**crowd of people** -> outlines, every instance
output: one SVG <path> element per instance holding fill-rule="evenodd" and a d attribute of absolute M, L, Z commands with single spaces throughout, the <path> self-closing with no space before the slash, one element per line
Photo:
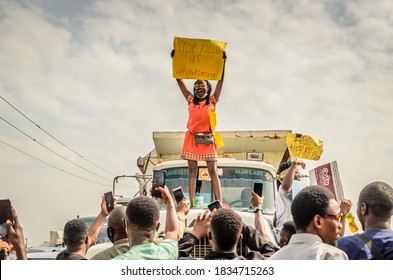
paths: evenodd
<path fill-rule="evenodd" d="M 186 197 L 176 205 L 166 185 L 158 188 L 162 196 L 161 200 L 166 207 L 165 232 L 158 234 L 160 210 L 157 201 L 149 196 L 140 196 L 133 199 L 126 206 L 118 205 L 111 213 L 107 212 L 104 196 L 101 202 L 101 209 L 95 220 L 88 228 L 81 219 L 74 219 L 67 222 L 64 227 L 64 238 L 65 250 L 58 254 L 56 260 L 86 260 L 86 253 L 89 247 L 95 243 L 105 218 L 108 217 L 107 235 L 113 246 L 93 256 L 91 260 L 131 260 L 135 259 L 152 260 L 173 260 L 194 259 L 193 252 L 194 247 L 202 239 L 208 240 L 212 249 L 203 258 L 209 260 L 221 259 L 234 260 L 318 260 L 322 259 L 355 260 L 393 259 L 393 231 L 391 227 L 391 220 L 393 213 L 393 188 L 384 182 L 372 182 L 361 190 L 357 203 L 357 216 L 364 233 L 344 236 L 345 216 L 351 209 L 352 203 L 345 199 L 339 204 L 327 188 L 319 186 L 309 186 L 304 188 L 290 201 L 288 218 L 283 221 L 277 236 L 277 243 L 272 240 L 265 227 L 263 209 L 264 198 L 253 192 L 251 194 L 251 204 L 255 210 L 254 225 L 246 225 L 238 213 L 230 208 L 223 208 L 200 212 L 197 216 L 191 232 L 185 233 L 185 221 L 190 209 L 189 201 Z M 14 207 L 11 206 L 13 221 L 7 221 L 8 234 L 0 243 L 6 257 L 12 249 L 18 259 L 27 259 L 22 228 Z M 296 173 L 289 169 L 283 180 L 283 186 L 289 177 L 294 177 Z M 239 246 L 246 246 L 246 250 L 239 254 Z M 297 161 L 287 166 L 303 165 Z"/>

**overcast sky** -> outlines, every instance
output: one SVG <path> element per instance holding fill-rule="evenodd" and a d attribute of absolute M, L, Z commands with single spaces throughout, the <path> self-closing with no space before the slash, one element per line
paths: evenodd
<path fill-rule="evenodd" d="M 393 173 L 390 168 L 393 158 L 393 5 L 390 0 L 366 1 L 278 1 L 224 0 L 180 1 L 125 0 L 101 1 L 32 0 L 28 1 L 0 1 L 0 97 L 0 158 L 0 197 L 12 198 L 30 244 L 37 245 L 48 239 L 50 229 L 62 229 L 66 220 L 81 215 L 95 215 L 99 212 L 100 198 L 103 192 L 111 190 L 113 176 L 137 173 L 136 158 L 153 150 L 152 131 L 186 131 L 187 106 L 172 75 L 171 53 L 174 37 L 202 38 L 227 42 L 227 62 L 224 89 L 217 109 L 219 130 L 256 130 L 287 129 L 321 138 L 324 142 L 324 152 L 319 162 L 306 161 L 307 169 L 337 160 L 345 195 L 355 202 L 361 188 L 372 181 L 381 180 L 393 185 Z M 22 113 L 89 161 L 85 160 L 57 142 L 20 114 Z M 55 167 L 97 183 L 90 182 L 60 171 Z M 16 148 L 53 166 L 48 165 L 14 149 Z M 48 147 L 72 162 L 67 161 L 42 146 Z M 131 181 L 124 184 L 136 186 L 136 182 Z M 82 170 L 71 161 L 88 170 Z M 4 99 L 20 111 L 15 110 Z"/>

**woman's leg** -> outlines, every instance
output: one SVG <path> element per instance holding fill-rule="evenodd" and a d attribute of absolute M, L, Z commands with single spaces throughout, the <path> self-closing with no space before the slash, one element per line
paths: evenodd
<path fill-rule="evenodd" d="M 190 206 L 191 208 L 194 207 L 194 203 L 196 188 L 196 181 L 198 168 L 198 164 L 197 161 L 189 160 L 188 161 L 189 180 L 189 190 L 190 202 Z"/>
<path fill-rule="evenodd" d="M 215 161 L 206 161 L 206 162 L 211 180 L 213 191 L 215 195 L 215 198 L 219 200 L 221 203 L 222 204 L 223 203 L 222 199 L 222 195 L 220 183 L 217 171 L 217 162 Z"/>

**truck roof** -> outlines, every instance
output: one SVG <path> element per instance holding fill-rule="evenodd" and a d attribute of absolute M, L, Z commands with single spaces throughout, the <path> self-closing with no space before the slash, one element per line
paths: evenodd
<path fill-rule="evenodd" d="M 248 153 L 263 153 L 264 160 L 269 161 L 273 166 L 277 168 L 283 157 L 287 148 L 286 139 L 287 134 L 293 132 L 290 130 L 254 130 L 250 131 L 219 131 L 224 142 L 224 146 L 218 149 L 218 156 L 222 158 L 229 155 L 239 160 L 246 160 Z M 180 159 L 185 133 L 185 131 L 179 131 L 175 132 L 153 132 L 153 139 L 155 148 L 150 155 L 150 160 L 154 160 L 154 158 L 159 158 L 163 161 L 174 160 Z"/>

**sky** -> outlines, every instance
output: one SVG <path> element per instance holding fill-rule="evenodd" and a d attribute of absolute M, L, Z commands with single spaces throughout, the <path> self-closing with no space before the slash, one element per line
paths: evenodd
<path fill-rule="evenodd" d="M 0 198 L 10 198 L 17 211 L 29 245 L 38 245 L 49 238 L 49 230 L 62 229 L 67 219 L 99 213 L 102 193 L 111 190 L 113 177 L 119 175 L 133 175 L 138 171 L 136 159 L 154 149 L 152 131 L 186 131 L 187 105 L 172 75 L 171 51 L 174 37 L 209 39 L 227 42 L 227 62 L 223 91 L 217 108 L 218 130 L 287 130 L 320 138 L 324 141 L 324 151 L 319 161 L 306 161 L 305 175 L 311 168 L 337 160 L 345 196 L 355 203 L 360 190 L 370 182 L 381 181 L 393 185 L 393 173 L 388 169 L 393 157 L 393 5 L 390 0 L 368 1 L 353 0 L 311 1 L 252 0 L 182 1 L 122 0 L 100 1 L 31 0 L 27 1 L 0 1 Z M 137 188 L 137 181 L 121 181 L 124 189 Z M 193 81 L 187 79 L 186 84 L 191 86 Z"/>

